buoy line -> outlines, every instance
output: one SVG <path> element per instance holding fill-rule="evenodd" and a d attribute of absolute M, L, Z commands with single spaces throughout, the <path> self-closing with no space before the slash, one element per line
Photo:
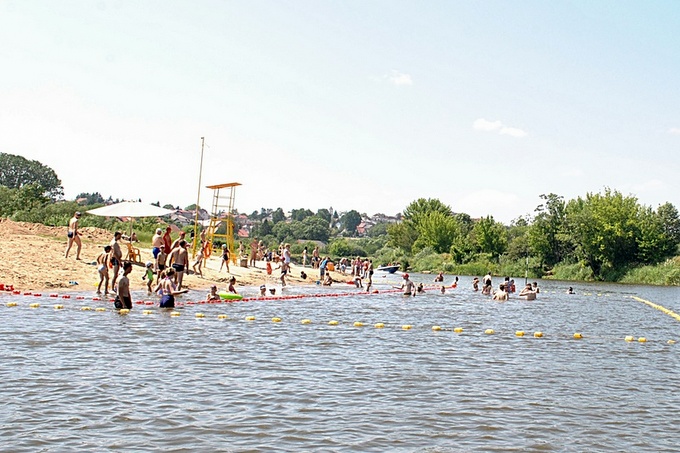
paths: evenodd
<path fill-rule="evenodd" d="M 662 306 L 638 297 L 636 296 L 630 296 L 635 300 L 641 302 L 666 314 L 674 318 L 679 321 L 680 321 L 680 315 L 673 311 Z"/>

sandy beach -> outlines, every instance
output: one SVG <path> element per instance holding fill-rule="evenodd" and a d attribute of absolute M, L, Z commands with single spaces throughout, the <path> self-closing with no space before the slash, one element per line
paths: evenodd
<path fill-rule="evenodd" d="M 72 248 L 68 259 L 64 258 L 67 227 L 53 227 L 37 224 L 0 219 L 0 283 L 13 286 L 19 290 L 30 291 L 50 289 L 88 291 L 95 292 L 99 279 L 95 263 L 104 246 L 110 242 L 113 236 L 112 232 L 103 229 L 86 227 L 80 229 L 82 243 L 81 260 L 76 260 L 76 245 Z M 195 290 L 208 290 L 213 283 L 221 289 L 226 288 L 228 279 L 233 275 L 237 280 L 237 287 L 267 285 L 280 285 L 275 264 L 272 275 L 266 275 L 265 262 L 258 262 L 258 267 L 241 267 L 231 264 L 229 274 L 224 268 L 220 273 L 221 255 L 213 254 L 208 260 L 203 269 L 203 279 L 197 275 L 184 275 L 184 287 Z M 133 245 L 141 250 L 141 263 L 136 263 L 130 276 L 132 290 L 146 288 L 146 282 L 142 280 L 145 262 L 153 260 L 151 249 Z M 295 285 L 314 284 L 318 277 L 318 271 L 307 268 L 303 270 L 309 275 L 306 281 L 299 278 L 302 267 L 293 265 L 287 280 L 288 284 Z M 334 272 L 333 277 L 340 280 L 349 280 L 349 277 Z M 122 243 L 123 257 L 126 257 L 126 246 Z M 69 282 L 78 282 L 77 286 Z"/>

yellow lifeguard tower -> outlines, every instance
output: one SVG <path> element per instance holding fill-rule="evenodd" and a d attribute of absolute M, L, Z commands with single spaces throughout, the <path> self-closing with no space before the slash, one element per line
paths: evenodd
<path fill-rule="evenodd" d="M 230 252 L 230 260 L 236 264 L 237 258 L 234 253 L 234 234 L 233 230 L 234 226 L 233 215 L 235 196 L 235 188 L 242 183 L 232 182 L 215 185 L 205 187 L 213 190 L 213 197 L 211 207 L 210 222 L 206 230 L 206 240 L 208 249 L 212 252 L 212 247 L 216 238 L 223 240 Z M 217 233 L 218 228 L 223 221 L 226 225 L 224 234 Z M 226 207 L 226 216 L 220 217 L 221 213 Z M 223 189 L 229 189 L 228 193 L 224 194 L 220 192 Z M 199 241 L 194 241 L 194 248 L 195 250 Z M 193 251 L 195 256 L 196 250 Z"/>

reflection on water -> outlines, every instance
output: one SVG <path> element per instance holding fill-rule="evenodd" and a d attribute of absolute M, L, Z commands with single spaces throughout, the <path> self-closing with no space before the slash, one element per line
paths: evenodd
<path fill-rule="evenodd" d="M 7 295 L 2 297 L 0 333 L 4 346 L 0 353 L 0 379 L 3 383 L 0 437 L 3 451 L 300 451 L 499 451 L 516 450 L 567 451 L 676 451 L 679 439 L 674 421 L 680 407 L 677 379 L 679 345 L 666 344 L 669 339 L 680 340 L 680 322 L 631 298 L 634 294 L 680 313 L 679 289 L 613 285 L 573 284 L 577 295 L 565 295 L 567 285 L 544 281 L 538 301 L 497 303 L 471 291 L 468 278 L 462 278 L 460 286 L 442 295 L 434 290 L 415 298 L 386 294 L 185 306 L 178 318 L 154 308 L 151 315 L 142 315 L 143 306 L 135 306 L 129 315 L 79 310 L 82 305 L 111 306 L 104 303 Z M 348 288 L 288 288 L 286 294 L 355 291 Z M 648 338 L 648 343 L 622 341 L 626 335 Z M 41 302 L 40 309 L 27 308 L 31 302 Z M 64 310 L 53 310 L 54 303 L 64 303 Z M 585 338 L 575 341 L 572 333 L 581 332 Z M 20 303 L 18 307 L 6 307 L 8 300 Z M 532 338 L 535 331 L 544 332 L 544 338 Z M 195 319 L 195 312 L 205 313 L 206 319 Z M 520 329 L 527 333 L 522 339 L 514 335 Z M 433 324 L 445 328 L 441 332 L 432 331 Z M 429 276 L 415 276 L 415 280 L 429 281 Z M 227 314 L 230 319 L 218 320 L 217 314 Z M 372 326 L 379 322 L 386 324 L 382 330 Z M 366 326 L 353 327 L 355 320 Z"/>

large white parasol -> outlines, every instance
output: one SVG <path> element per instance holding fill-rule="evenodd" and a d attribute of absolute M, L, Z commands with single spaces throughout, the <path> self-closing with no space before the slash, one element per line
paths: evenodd
<path fill-rule="evenodd" d="M 130 236 L 132 233 L 132 219 L 140 217 L 161 217 L 173 213 L 174 211 L 152 205 L 139 202 L 129 201 L 124 201 L 117 203 L 86 211 L 87 213 L 99 216 L 112 217 L 128 217 L 130 220 Z"/>

